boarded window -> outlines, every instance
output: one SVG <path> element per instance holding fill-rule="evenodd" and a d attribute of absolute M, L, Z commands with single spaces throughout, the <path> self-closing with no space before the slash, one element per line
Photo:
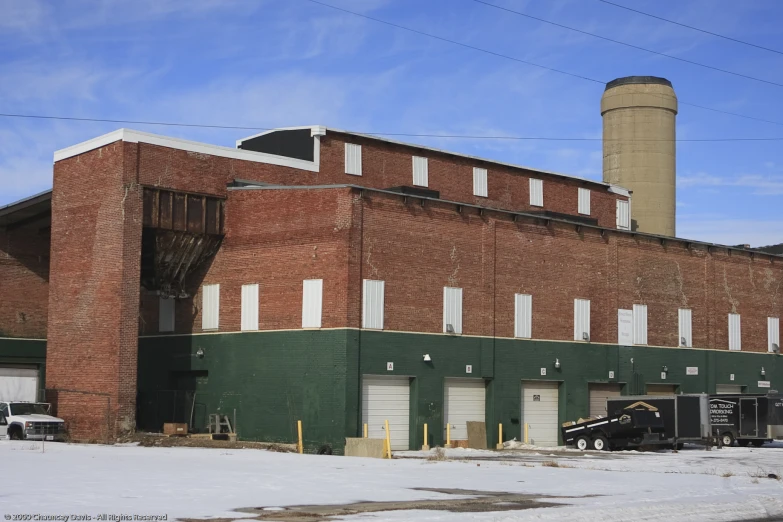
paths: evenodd
<path fill-rule="evenodd" d="M 633 306 L 633 345 L 644 345 L 648 344 L 647 337 L 647 305 L 635 304 Z"/>
<path fill-rule="evenodd" d="M 691 348 L 693 346 L 692 335 L 692 311 L 689 309 L 679 309 L 679 346 Z"/>
<path fill-rule="evenodd" d="M 345 173 L 358 176 L 362 176 L 362 168 L 361 145 L 349 143 L 345 143 Z"/>
<path fill-rule="evenodd" d="M 428 158 L 413 156 L 412 160 L 413 162 L 413 185 L 415 186 L 428 187 Z"/>
<path fill-rule="evenodd" d="M 219 328 L 219 308 L 220 284 L 211 284 L 202 286 L 202 330 L 214 330 Z"/>
<path fill-rule="evenodd" d="M 741 350 L 741 322 L 739 314 L 729 313 L 728 318 L 729 346 L 729 350 Z"/>
<path fill-rule="evenodd" d="M 591 211 L 590 204 L 590 195 L 591 193 L 589 189 L 582 188 L 578 188 L 578 213 L 585 215 L 590 215 Z"/>
<path fill-rule="evenodd" d="M 780 347 L 780 331 L 779 318 L 775 317 L 768 317 L 768 351 L 771 352 L 779 351 Z"/>
<path fill-rule="evenodd" d="M 254 331 L 259 329 L 259 284 L 242 285 L 241 294 L 241 331 Z"/>
<path fill-rule="evenodd" d="M 444 333 L 449 333 L 462 334 L 462 288 L 444 287 L 443 322 L 443 329 Z"/>
<path fill-rule="evenodd" d="M 323 283 L 322 279 L 303 280 L 303 296 L 302 319 L 302 328 L 320 328 L 322 323 L 322 305 Z"/>
<path fill-rule="evenodd" d="M 543 207 L 543 181 L 539 179 L 535 179 L 531 178 L 529 182 L 530 188 L 530 206 L 539 206 Z"/>
<path fill-rule="evenodd" d="M 473 192 L 475 196 L 486 197 L 488 196 L 487 178 L 487 169 L 474 167 L 473 170 Z"/>
<path fill-rule="evenodd" d="M 159 332 L 173 332 L 175 329 L 175 299 L 171 298 L 161 297 L 159 300 Z"/>
<path fill-rule="evenodd" d="M 630 230 L 631 226 L 630 217 L 630 201 L 617 200 L 616 205 L 617 214 L 616 217 L 616 228 L 624 230 Z"/>
<path fill-rule="evenodd" d="M 362 324 L 363 328 L 383 330 L 384 325 L 384 304 L 385 282 L 378 280 L 366 280 L 365 278 L 363 292 L 363 311 Z"/>
<path fill-rule="evenodd" d="M 532 296 L 525 294 L 515 294 L 515 331 L 514 336 L 518 338 L 532 338 Z"/>
<path fill-rule="evenodd" d="M 574 340 L 585 341 L 590 341 L 590 300 L 580 299 L 574 299 Z"/>

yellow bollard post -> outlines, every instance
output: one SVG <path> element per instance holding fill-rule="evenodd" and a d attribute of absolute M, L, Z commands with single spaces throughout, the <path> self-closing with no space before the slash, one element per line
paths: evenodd
<path fill-rule="evenodd" d="M 297 449 L 299 454 L 303 454 L 303 446 L 302 425 L 302 421 L 298 419 L 297 423 L 298 439 Z"/>
<path fill-rule="evenodd" d="M 529 444 L 529 427 L 528 423 L 525 423 L 524 426 L 524 442 L 525 444 Z"/>
<path fill-rule="evenodd" d="M 428 451 L 430 448 L 428 444 L 428 427 L 427 423 L 424 423 L 423 427 L 424 431 L 424 435 L 423 444 L 421 449 L 424 451 Z"/>
<path fill-rule="evenodd" d="M 386 458 L 392 459 L 392 456 L 390 444 L 390 438 L 389 425 L 388 420 L 385 420 L 385 424 L 386 440 L 385 444 L 386 448 Z"/>
<path fill-rule="evenodd" d="M 502 427 L 502 423 L 499 423 L 498 430 L 498 439 L 499 441 L 496 447 L 496 449 L 500 450 L 503 449 L 503 440 Z"/>
<path fill-rule="evenodd" d="M 368 424 L 364 422 L 363 433 L 364 438 L 368 438 Z"/>
<path fill-rule="evenodd" d="M 449 448 L 451 447 L 450 440 L 450 425 L 448 422 L 446 425 L 446 443 L 444 444 L 444 448 Z"/>

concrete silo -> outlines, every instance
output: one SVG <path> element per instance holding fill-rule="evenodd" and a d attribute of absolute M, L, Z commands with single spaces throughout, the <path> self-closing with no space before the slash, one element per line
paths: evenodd
<path fill-rule="evenodd" d="M 675 126 L 678 103 L 671 82 L 663 78 L 647 76 L 633 76 L 616 79 L 608 83 L 601 100 L 601 112 L 603 119 L 603 182 L 619 185 L 632 191 L 631 216 L 633 230 L 668 236 L 675 236 L 676 192 L 676 157 Z"/>

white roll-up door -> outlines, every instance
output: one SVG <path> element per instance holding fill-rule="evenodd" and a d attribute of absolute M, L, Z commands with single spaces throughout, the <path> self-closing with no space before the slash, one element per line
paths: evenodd
<path fill-rule="evenodd" d="M 389 421 L 391 450 L 409 450 L 410 381 L 408 377 L 391 377 L 366 375 L 362 379 L 362 422 L 368 424 L 368 438 L 385 438 L 385 420 Z"/>
<path fill-rule="evenodd" d="M 558 446 L 559 423 L 558 410 L 558 383 L 541 381 L 522 381 L 522 415 L 523 423 L 528 425 L 529 443 L 538 446 Z"/>
<path fill-rule="evenodd" d="M 591 383 L 589 386 L 589 416 L 607 416 L 606 405 L 607 399 L 621 396 L 621 385 L 604 383 Z"/>
<path fill-rule="evenodd" d="M 647 390 L 646 395 L 676 395 L 676 385 L 660 384 L 647 384 Z"/>
<path fill-rule="evenodd" d="M 485 422 L 485 383 L 483 379 L 455 379 L 445 379 L 444 400 L 444 409 L 445 413 L 444 424 L 451 424 L 450 436 L 452 440 L 468 440 L 467 421 Z"/>
<path fill-rule="evenodd" d="M 722 384 L 716 384 L 716 394 L 742 394 L 742 385 Z"/>
<path fill-rule="evenodd" d="M 38 400 L 38 369 L 21 368 L 0 367 L 0 400 L 7 401 L 25 401 L 34 402 Z"/>

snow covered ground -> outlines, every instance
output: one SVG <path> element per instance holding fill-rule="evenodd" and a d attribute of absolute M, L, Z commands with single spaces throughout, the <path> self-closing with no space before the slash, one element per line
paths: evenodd
<path fill-rule="evenodd" d="M 251 516 L 233 511 L 241 508 L 354 503 L 360 501 L 403 501 L 462 498 L 454 495 L 411 488 L 443 488 L 517 493 L 559 497 L 542 499 L 564 506 L 493 512 L 457 512 L 417 510 L 375 512 L 346 516 L 343 520 L 371 520 L 375 522 L 418 520 L 437 522 L 537 520 L 747 520 L 783 516 L 783 481 L 767 478 L 768 473 L 783 474 L 783 444 L 760 448 L 728 448 L 720 450 L 687 449 L 677 453 L 598 453 L 552 452 L 548 450 L 491 452 L 449 449 L 445 462 L 413 458 L 383 460 L 275 453 L 249 449 L 243 450 L 54 444 L 48 442 L 43 453 L 39 443 L 0 440 L 0 460 L 3 476 L 0 486 L 0 514 L 5 515 L 88 515 L 94 522 L 100 514 L 168 515 L 168 519 L 223 517 L 235 519 Z M 420 452 L 405 452 L 404 457 L 426 457 Z"/>

